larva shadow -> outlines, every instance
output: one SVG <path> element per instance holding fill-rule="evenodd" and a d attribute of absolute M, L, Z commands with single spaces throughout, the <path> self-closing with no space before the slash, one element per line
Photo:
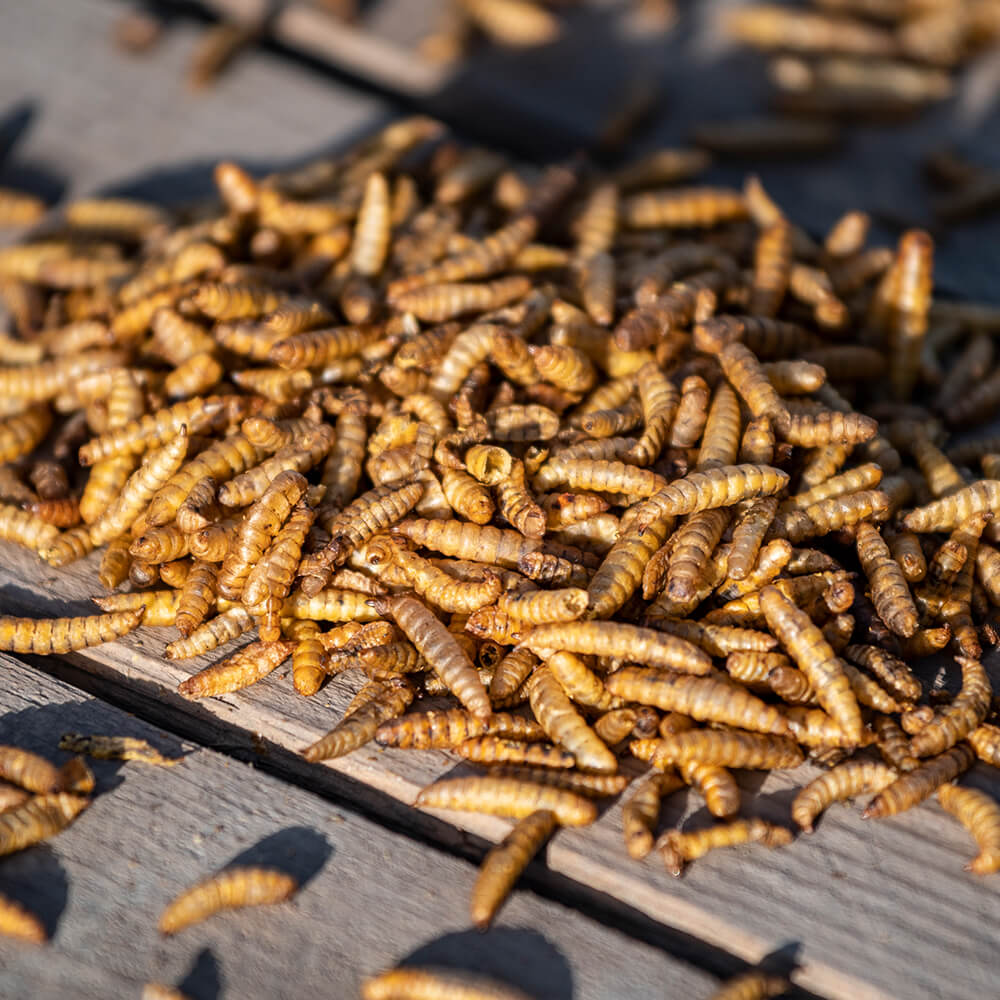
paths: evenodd
<path fill-rule="evenodd" d="M 149 727 L 137 719 L 117 713 L 96 697 L 81 701 L 71 701 L 8 713 L 0 717 L 0 743 L 11 743 L 42 756 L 59 767 L 75 755 L 59 748 L 60 737 L 67 733 L 130 737 L 150 740 L 153 747 L 169 758 L 181 758 L 185 754 L 180 740 L 164 733 L 152 734 Z M 102 760 L 85 757 L 87 765 L 95 775 L 95 797 L 111 792 L 125 780 L 120 772 L 126 762 L 121 760 Z M 133 763 L 131 768 L 145 768 L 150 765 Z"/>
<path fill-rule="evenodd" d="M 40 844 L 4 859 L 0 867 L 0 894 L 20 904 L 37 916 L 44 926 L 48 938 L 55 937 L 59 922 L 68 900 L 69 882 L 64 868 L 55 850 L 47 844 Z"/>
<path fill-rule="evenodd" d="M 219 1000 L 223 993 L 224 982 L 219 962 L 211 948 L 203 948 L 197 955 L 189 971 L 177 985 L 178 991 L 194 1000 Z"/>
<path fill-rule="evenodd" d="M 38 196 L 51 205 L 61 197 L 67 186 L 67 178 L 50 166 L 34 160 L 18 159 L 15 149 L 29 131 L 38 113 L 38 103 L 31 100 L 24 100 L 13 105 L 0 116 L 0 186 L 9 187 Z"/>
<path fill-rule="evenodd" d="M 303 826 L 291 826 L 274 833 L 246 849 L 228 862 L 224 869 L 251 866 L 273 868 L 292 876 L 298 881 L 300 890 L 314 878 L 333 854 L 335 849 L 325 836 L 312 828 Z"/>
<path fill-rule="evenodd" d="M 448 934 L 426 943 L 400 961 L 401 966 L 434 966 L 471 972 L 492 977 L 523 990 L 532 996 L 544 997 L 548 1000 L 573 1000 L 574 990 L 572 970 L 566 958 L 544 935 L 529 929 L 500 927 L 483 933 L 473 930 Z"/>

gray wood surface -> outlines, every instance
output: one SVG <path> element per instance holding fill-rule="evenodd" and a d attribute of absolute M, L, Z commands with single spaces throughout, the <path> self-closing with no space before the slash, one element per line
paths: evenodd
<path fill-rule="evenodd" d="M 834 808 L 811 835 L 778 852 L 747 848 L 719 853 L 692 865 L 683 879 L 671 879 L 656 856 L 640 864 L 627 859 L 622 846 L 619 804 L 615 804 L 590 828 L 560 831 L 547 849 L 547 869 L 531 874 L 540 885 L 561 886 L 561 891 L 606 894 L 610 910 L 625 908 L 753 963 L 779 948 L 798 946 L 802 968 L 796 980 L 805 988 L 828 997 L 858 1000 L 906 996 L 980 1000 L 995 983 L 995 921 L 1000 912 L 1000 884 L 962 872 L 971 846 L 964 832 L 934 804 L 886 822 L 861 822 L 857 809 Z M 206 741 L 224 739 L 210 717 L 288 749 L 300 749 L 334 724 L 359 683 L 348 675 L 339 677 L 312 700 L 294 695 L 286 666 L 249 690 L 191 705 L 173 693 L 179 681 L 226 651 L 195 661 L 168 662 L 159 655 L 173 629 L 141 629 L 124 641 L 71 655 L 71 662 L 115 683 L 126 698 L 133 691 L 147 712 L 155 695 L 158 710 L 186 713 L 190 732 L 205 734 Z M 83 597 L 98 591 L 94 557 L 57 572 L 40 566 L 34 556 L 0 544 L 0 610 L 37 615 L 94 612 Z M 383 795 L 409 805 L 422 786 L 448 773 L 464 773 L 468 769 L 444 753 L 383 750 L 370 746 L 338 760 L 312 766 L 288 757 L 299 780 L 333 771 Z M 746 812 L 788 825 L 790 798 L 818 772 L 807 765 L 793 772 L 742 775 Z M 426 830 L 427 835 L 455 844 L 463 831 L 493 842 L 510 829 L 506 821 L 474 814 L 437 812 L 450 825 Z M 663 826 L 707 819 L 696 795 L 675 797 L 663 818 Z M 1000 797 L 1000 778 L 995 770 L 979 767 L 974 780 Z M 287 759 L 271 759 L 269 766 L 283 770 Z M 357 787 L 342 785 L 342 794 L 359 794 Z M 364 806 L 379 811 L 381 802 L 371 799 Z"/>
<path fill-rule="evenodd" d="M 158 768 L 136 763 L 90 761 L 97 779 L 96 799 L 71 827 L 46 844 L 0 859 L 0 891 L 29 904 L 45 921 L 53 940 L 41 948 L 0 939 L 0 994 L 7 1000 L 60 1000 L 68 995 L 89 1000 L 135 997 L 146 980 L 180 984 L 194 1000 L 356 996 L 360 978 L 401 962 L 439 964 L 490 972 L 542 1000 L 602 1000 L 618 996 L 645 1000 L 709 996 L 714 978 L 664 953 L 528 892 L 517 891 L 490 932 L 483 935 L 469 927 L 466 900 L 476 872 L 471 865 L 387 831 L 350 812 L 214 752 L 180 743 L 176 738 L 6 656 L 0 655 L 0 743 L 14 742 L 60 762 L 70 756 L 55 746 L 64 730 L 144 737 L 166 754 L 185 756 L 174 768 Z M 191 883 L 233 863 L 272 865 L 297 877 L 303 886 L 292 903 L 219 915 L 171 938 L 161 938 L 155 925 L 166 902 Z"/>

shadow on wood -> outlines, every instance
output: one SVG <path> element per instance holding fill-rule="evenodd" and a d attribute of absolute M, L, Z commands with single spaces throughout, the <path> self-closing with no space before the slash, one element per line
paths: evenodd
<path fill-rule="evenodd" d="M 223 979 L 218 960 L 211 948 L 203 948 L 198 954 L 191 968 L 177 986 L 178 991 L 192 1000 L 219 1000 L 223 993 Z"/>
<path fill-rule="evenodd" d="M 544 997 L 548 1000 L 573 1000 L 573 978 L 569 964 L 561 952 L 543 935 L 533 930 L 501 927 L 483 933 L 473 930 L 453 933 L 427 942 L 398 963 L 403 966 L 432 966 L 463 970 L 489 976 L 520 988 L 532 996 Z"/>
<path fill-rule="evenodd" d="M 40 844 L 4 858 L 0 862 L 0 894 L 21 904 L 40 919 L 50 940 L 56 933 L 59 921 L 68 901 L 68 879 L 56 850 L 48 844 Z"/>
<path fill-rule="evenodd" d="M 274 868 L 294 877 L 298 881 L 300 890 L 310 882 L 334 853 L 334 849 L 325 836 L 312 828 L 303 826 L 293 826 L 279 831 L 261 840 L 232 859 L 225 867 L 257 866 Z"/>

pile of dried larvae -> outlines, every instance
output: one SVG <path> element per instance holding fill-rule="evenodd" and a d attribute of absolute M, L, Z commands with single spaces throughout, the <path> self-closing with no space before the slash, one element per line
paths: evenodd
<path fill-rule="evenodd" d="M 18 329 L 3 341 L 0 534 L 59 567 L 102 547 L 100 580 L 106 614 L 85 620 L 0 620 L 0 649 L 56 653 L 116 637 L 138 624 L 179 630 L 165 651 L 172 661 L 203 654 L 256 628 L 260 638 L 180 684 L 184 697 L 210 697 L 250 686 L 289 659 L 299 694 L 366 678 L 343 719 L 303 754 L 313 762 L 344 755 L 371 741 L 399 748 L 449 748 L 488 771 L 426 787 L 419 806 L 492 812 L 523 821 L 487 860 L 473 899 L 474 921 L 486 926 L 521 869 L 558 826 L 592 823 L 599 799 L 623 793 L 622 757 L 652 765 L 623 809 L 628 851 L 637 859 L 652 849 L 661 799 L 684 782 L 700 791 L 718 826 L 664 835 L 660 846 L 671 871 L 718 845 L 789 842 L 791 830 L 743 818 L 732 769 L 796 768 L 805 753 L 834 767 L 795 801 L 792 819 L 805 830 L 829 802 L 872 791 L 866 816 L 891 816 L 941 791 L 942 804 L 969 825 L 981 848 L 975 871 L 1000 867 L 1000 811 L 980 792 L 946 785 L 980 760 L 998 764 L 1000 740 L 980 643 L 996 641 L 1000 440 L 981 436 L 950 445 L 945 427 L 966 431 L 1000 410 L 1000 373 L 990 374 L 1000 309 L 931 300 L 933 242 L 923 231 L 906 232 L 896 249 L 866 246 L 867 217 L 851 212 L 818 244 L 751 179 L 743 191 L 684 185 L 705 156 L 669 149 L 607 176 L 582 163 L 531 171 L 444 139 L 431 121 L 414 119 L 393 124 L 342 157 L 257 181 L 229 162 L 216 169 L 221 206 L 180 221 L 144 204 L 93 200 L 71 203 L 46 235 L 0 252 L 2 290 Z M 911 663 L 952 646 L 955 696 L 925 690 Z"/>

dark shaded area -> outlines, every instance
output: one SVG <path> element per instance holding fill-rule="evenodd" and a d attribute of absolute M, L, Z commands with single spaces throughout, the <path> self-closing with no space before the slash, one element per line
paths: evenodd
<path fill-rule="evenodd" d="M 278 831 L 246 849 L 228 862 L 225 868 L 234 868 L 246 866 L 257 866 L 277 869 L 295 878 L 301 890 L 314 878 L 333 854 L 334 848 L 323 834 L 310 827 L 296 826 Z"/>
<path fill-rule="evenodd" d="M 573 978 L 571 968 L 565 957 L 544 935 L 532 930 L 517 928 L 495 928 L 484 934 L 474 930 L 452 933 L 426 943 L 400 961 L 401 966 L 425 967 L 429 966 L 452 970 L 460 970 L 491 977 L 505 984 L 518 987 L 532 996 L 544 997 L 548 1000 L 573 1000 Z"/>
<path fill-rule="evenodd" d="M 123 717 L 96 697 L 83 702 L 64 702 L 0 715 L 0 743 L 13 745 L 34 752 L 60 766 L 77 754 L 59 748 L 60 737 L 65 733 L 130 737 L 148 740 L 153 747 L 169 758 L 183 758 L 184 752 L 180 740 L 170 734 L 152 733 L 147 725 L 131 716 Z M 121 769 L 127 764 L 134 769 L 155 766 L 139 762 L 95 759 L 82 754 L 88 768 L 93 772 L 95 781 L 94 798 L 108 793 L 123 783 Z"/>
<path fill-rule="evenodd" d="M 40 919 L 46 930 L 49 940 L 54 936 L 68 900 L 69 884 L 65 870 L 55 850 L 47 844 L 43 843 L 0 859 L 0 894 L 19 903 Z"/>
<path fill-rule="evenodd" d="M 189 971 L 177 985 L 178 991 L 194 1000 L 219 1000 L 223 990 L 223 979 L 218 959 L 210 948 L 203 948 L 196 957 Z"/>

